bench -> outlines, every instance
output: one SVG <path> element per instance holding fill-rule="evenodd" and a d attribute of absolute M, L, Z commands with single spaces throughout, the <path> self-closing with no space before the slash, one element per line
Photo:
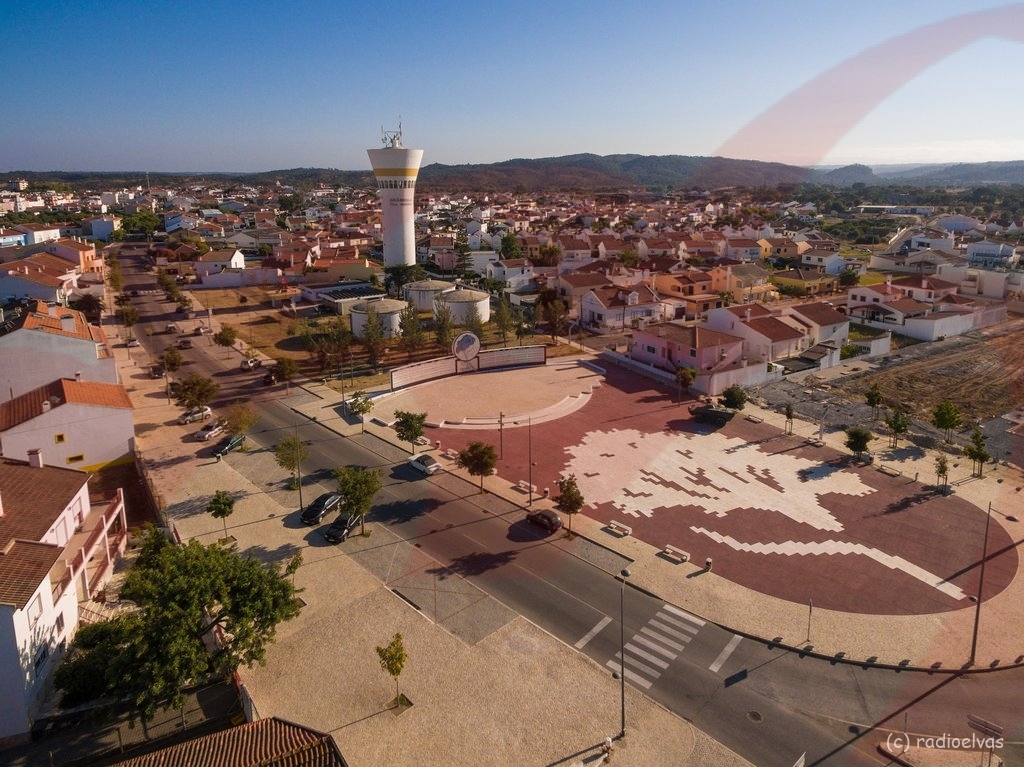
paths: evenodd
<path fill-rule="evenodd" d="M 902 475 L 902 471 L 893 467 L 888 466 L 883 464 L 878 467 L 878 471 L 890 476 L 897 477 Z"/>
<path fill-rule="evenodd" d="M 754 423 L 763 423 L 764 419 L 761 417 L 753 415 L 747 415 L 744 420 Z"/>
<path fill-rule="evenodd" d="M 421 436 L 415 439 L 415 444 L 420 446 L 429 445 L 431 440 L 425 436 Z"/>
<path fill-rule="evenodd" d="M 536 493 L 537 491 L 536 486 L 532 484 L 525 480 L 519 480 L 514 487 L 518 490 L 527 493 Z"/>
<path fill-rule="evenodd" d="M 662 552 L 664 556 L 678 559 L 681 563 L 685 563 L 689 561 L 690 557 L 689 553 L 673 545 L 665 545 Z"/>
<path fill-rule="evenodd" d="M 446 458 L 454 461 L 458 459 L 459 453 L 452 448 L 448 448 L 443 451 L 442 455 Z"/>
<path fill-rule="evenodd" d="M 632 530 L 631 526 L 625 524 L 614 520 L 607 522 L 607 528 L 623 536 L 629 536 L 632 534 Z"/>

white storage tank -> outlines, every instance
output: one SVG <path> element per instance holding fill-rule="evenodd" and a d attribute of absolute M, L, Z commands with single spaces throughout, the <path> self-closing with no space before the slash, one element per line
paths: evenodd
<path fill-rule="evenodd" d="M 438 305 L 444 303 L 450 308 L 453 324 L 457 326 L 464 326 L 471 306 L 476 307 L 481 322 L 488 323 L 490 316 L 490 295 L 485 292 L 463 288 L 459 288 L 441 294 L 435 301 L 434 310 L 435 318 Z"/>
<path fill-rule="evenodd" d="M 382 329 L 384 338 L 396 338 L 400 336 L 400 320 L 402 312 L 407 308 L 408 304 L 400 300 L 384 298 L 366 301 L 353 305 L 350 310 L 353 336 L 360 339 L 364 337 L 365 330 L 370 310 L 374 313 Z"/>
<path fill-rule="evenodd" d="M 407 301 L 411 301 L 418 311 L 428 311 L 433 309 L 434 302 L 441 294 L 455 289 L 455 284 L 446 281 L 431 279 L 427 279 L 409 283 L 403 286 L 403 293 Z"/>

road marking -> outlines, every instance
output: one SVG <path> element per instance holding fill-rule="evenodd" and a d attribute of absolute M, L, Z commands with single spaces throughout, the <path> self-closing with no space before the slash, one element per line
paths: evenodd
<path fill-rule="evenodd" d="M 653 682 L 635 673 L 629 669 L 625 669 L 624 676 L 635 684 L 645 689 L 649 689 L 652 686 Z M 610 660 L 606 663 L 606 667 L 616 672 L 620 672 L 620 664 L 614 660 Z"/>
<path fill-rule="evenodd" d="M 717 673 L 734 651 L 741 640 L 741 635 L 734 635 L 721 652 L 714 662 L 709 666 L 709 670 L 714 673 Z"/>
<path fill-rule="evenodd" d="M 632 641 L 640 643 L 667 657 L 670 660 L 674 660 L 678 655 L 678 654 L 638 634 L 632 638 Z"/>
<path fill-rule="evenodd" d="M 627 643 L 625 646 L 628 651 L 663 669 L 668 668 L 668 663 L 663 660 L 631 643 Z"/>
<path fill-rule="evenodd" d="M 677 627 L 691 634 L 695 634 L 699 632 L 700 627 L 689 623 L 672 618 L 660 612 L 657 617 L 660 620 Z"/>
<path fill-rule="evenodd" d="M 663 609 L 680 617 L 700 627 L 705 626 L 705 621 L 682 610 L 670 604 L 664 604 Z"/>
<path fill-rule="evenodd" d="M 576 649 L 582 649 L 606 626 L 610 623 L 612 619 L 606 615 L 602 620 L 597 623 L 594 627 L 575 644 Z"/>
<path fill-rule="evenodd" d="M 684 643 L 688 643 L 693 637 L 686 633 L 677 630 L 672 627 L 657 620 L 653 619 L 648 622 L 649 626 L 667 635 Z"/>
<path fill-rule="evenodd" d="M 682 652 L 685 648 L 685 644 L 681 644 L 671 641 L 666 637 L 656 632 L 646 626 L 641 628 L 640 632 L 680 652 Z"/>

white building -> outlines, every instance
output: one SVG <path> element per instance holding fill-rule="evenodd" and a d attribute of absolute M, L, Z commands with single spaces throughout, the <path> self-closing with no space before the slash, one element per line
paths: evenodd
<path fill-rule="evenodd" d="M 384 262 L 386 266 L 415 265 L 416 259 L 414 216 L 414 199 L 415 185 L 423 154 L 422 149 L 407 149 L 402 144 L 401 126 L 398 131 L 384 133 L 384 148 L 367 150 L 377 183 L 382 206 L 383 242 Z"/>
<path fill-rule="evenodd" d="M 363 339 L 372 314 L 380 325 L 384 338 L 398 338 L 401 334 L 400 325 L 401 313 L 409 306 L 406 302 L 395 299 L 382 298 L 374 300 L 365 301 L 352 305 L 349 314 L 351 320 L 353 336 Z"/>
<path fill-rule="evenodd" d="M 435 318 L 438 306 L 447 305 L 451 312 L 453 325 L 464 326 L 474 306 L 481 322 L 486 323 L 490 318 L 490 296 L 485 292 L 462 288 L 458 288 L 440 295 L 435 303 Z"/>

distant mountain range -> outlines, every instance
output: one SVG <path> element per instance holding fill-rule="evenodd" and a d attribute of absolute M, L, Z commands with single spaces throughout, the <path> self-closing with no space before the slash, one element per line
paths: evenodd
<path fill-rule="evenodd" d="M 711 190 L 726 187 L 772 187 L 805 183 L 839 186 L 855 184 L 942 187 L 969 187 L 997 184 L 1024 184 L 1024 161 L 951 164 L 869 166 L 857 164 L 828 169 L 810 169 L 786 164 L 714 157 L 576 154 L 561 157 L 534 159 L 514 159 L 492 164 L 458 165 L 429 164 L 421 169 L 417 186 L 422 191 L 515 192 L 656 190 L 665 191 Z M 295 186 L 340 185 L 355 187 L 375 187 L 370 170 L 353 171 L 313 168 L 299 168 L 255 173 L 149 173 L 150 185 L 178 187 L 202 183 L 286 184 Z M 24 178 L 32 183 L 63 182 L 79 189 L 142 185 L 146 181 L 146 172 L 118 173 L 51 172 L 47 173 L 11 171 L 7 178 Z"/>

